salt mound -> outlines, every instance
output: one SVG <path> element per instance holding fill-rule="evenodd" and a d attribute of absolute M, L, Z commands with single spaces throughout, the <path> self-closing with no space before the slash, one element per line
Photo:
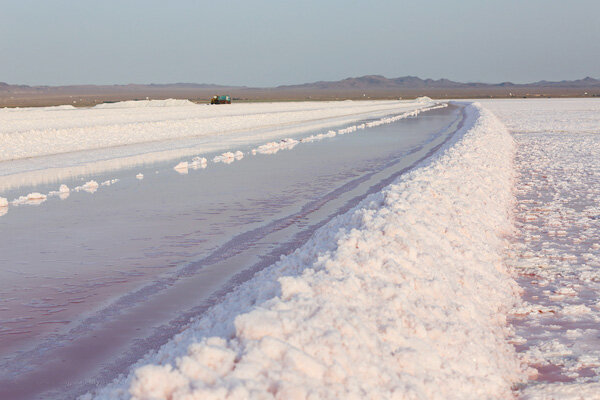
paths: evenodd
<path fill-rule="evenodd" d="M 417 98 L 416 97 L 415 101 L 421 103 L 429 103 L 434 101 L 429 97 L 425 96 L 422 96 Z"/>
<path fill-rule="evenodd" d="M 48 196 L 57 196 L 62 200 L 64 200 L 69 197 L 70 193 L 70 189 L 67 185 L 63 184 L 61 184 L 58 191 L 53 191 L 49 192 Z"/>
<path fill-rule="evenodd" d="M 174 168 L 174 170 L 180 174 L 188 174 L 188 163 L 189 162 L 185 161 L 177 164 Z"/>
<path fill-rule="evenodd" d="M 196 104 L 188 100 L 184 99 L 167 99 L 163 100 L 138 100 L 124 101 L 112 103 L 106 103 L 98 104 L 92 108 L 105 109 L 135 108 L 154 107 L 172 107 L 191 106 L 195 106 Z"/>
<path fill-rule="evenodd" d="M 38 192 L 34 192 L 27 195 L 27 197 L 28 200 L 45 200 L 47 196 Z"/>
<path fill-rule="evenodd" d="M 75 110 L 76 107 L 69 105 L 58 105 L 60 106 L 37 107 L 6 107 L 0 108 L 0 112 L 12 112 L 35 111 L 46 111 Z"/>
<path fill-rule="evenodd" d="M 78 192 L 82 190 L 92 194 L 96 192 L 99 186 L 99 184 L 94 180 L 90 180 L 83 185 L 76 187 L 74 190 Z"/>
<path fill-rule="evenodd" d="M 47 196 L 38 192 L 33 192 L 25 196 L 21 196 L 13 201 L 12 204 L 16 206 L 24 204 L 31 205 L 38 205 L 46 201 L 47 197 Z"/>
<path fill-rule="evenodd" d="M 203 157 L 194 157 L 191 162 L 189 167 L 195 170 L 199 169 L 203 169 L 207 167 L 207 159 Z"/>
<path fill-rule="evenodd" d="M 252 154 L 258 154 L 256 153 L 265 154 L 274 154 L 281 150 L 290 150 L 294 148 L 300 141 L 290 138 L 284 138 L 277 142 L 270 142 L 266 144 L 260 146 L 252 150 Z"/>
<path fill-rule="evenodd" d="M 221 156 L 216 156 L 213 158 L 213 162 L 218 163 L 218 162 L 222 162 L 226 164 L 230 164 L 236 160 L 241 160 L 244 156 L 243 152 L 239 151 L 234 152 L 236 153 L 230 152 L 226 152 L 220 155 Z"/>
<path fill-rule="evenodd" d="M 101 183 L 101 186 L 109 186 L 115 183 L 119 182 L 119 179 L 110 179 L 112 180 L 107 180 Z"/>

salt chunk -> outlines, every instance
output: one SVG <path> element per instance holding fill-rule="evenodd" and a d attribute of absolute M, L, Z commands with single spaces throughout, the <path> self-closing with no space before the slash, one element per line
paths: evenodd
<path fill-rule="evenodd" d="M 180 174 L 188 174 L 188 162 L 186 161 L 185 161 L 178 163 L 174 168 L 174 170 Z"/>

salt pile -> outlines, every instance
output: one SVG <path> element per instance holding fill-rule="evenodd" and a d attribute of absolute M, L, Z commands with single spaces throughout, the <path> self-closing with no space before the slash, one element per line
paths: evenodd
<path fill-rule="evenodd" d="M 174 99 L 170 99 L 160 100 L 135 100 L 123 101 L 111 103 L 106 103 L 98 104 L 92 108 L 99 109 L 116 109 L 135 108 L 158 107 L 173 107 L 192 106 L 196 106 L 196 104 L 186 99 Z"/>
<path fill-rule="evenodd" d="M 25 204 L 28 205 L 38 205 L 46 201 L 48 197 L 44 194 L 36 192 L 32 192 L 34 193 L 30 193 L 25 196 L 21 196 L 18 198 L 12 201 L 11 203 L 16 206 Z"/>
<path fill-rule="evenodd" d="M 76 192 L 83 191 L 87 192 L 92 194 L 96 192 L 99 186 L 99 184 L 94 180 L 90 180 L 83 185 L 75 187 L 74 189 Z"/>
<path fill-rule="evenodd" d="M 300 141 L 290 138 L 284 138 L 279 141 L 275 142 L 270 142 L 260 146 L 256 148 L 251 151 L 253 155 L 258 153 L 263 154 L 275 154 L 281 150 L 290 150 L 294 148 Z"/>
<path fill-rule="evenodd" d="M 227 152 L 221 154 L 221 155 L 213 157 L 213 162 L 217 163 L 221 162 L 226 164 L 230 164 L 235 161 L 237 160 L 241 160 L 244 156 L 243 152 L 239 151 L 235 151 L 237 152 Z"/>
<path fill-rule="evenodd" d="M 59 191 L 50 191 L 47 196 L 57 196 L 62 200 L 64 200 L 68 198 L 70 194 L 70 189 L 67 185 L 63 184 L 61 184 L 58 190 Z"/>
<path fill-rule="evenodd" d="M 102 182 L 101 185 L 102 186 L 110 186 L 120 181 L 118 180 L 120 179 L 110 179 L 112 180 L 107 180 Z"/>
<path fill-rule="evenodd" d="M 174 168 L 174 170 L 180 174 L 188 174 L 188 162 L 179 162 Z"/>
<path fill-rule="evenodd" d="M 203 157 L 194 157 L 191 162 L 189 167 L 195 170 L 199 169 L 203 169 L 207 167 L 207 159 Z"/>

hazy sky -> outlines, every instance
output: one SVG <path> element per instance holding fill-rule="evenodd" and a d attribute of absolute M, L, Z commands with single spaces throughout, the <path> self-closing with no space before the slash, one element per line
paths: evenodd
<path fill-rule="evenodd" d="M 468 0 L 380 1 L 322 0 L 318 1 L 214 0 L 210 1 L 96 0 L 60 1 L 0 0 L 0 82 L 51 85 L 89 83 L 101 84 L 194 82 L 257 86 L 269 86 L 377 74 L 393 77 L 412 75 L 423 77 L 486 82 L 577 79 L 587 76 L 600 78 L 600 0 Z"/>

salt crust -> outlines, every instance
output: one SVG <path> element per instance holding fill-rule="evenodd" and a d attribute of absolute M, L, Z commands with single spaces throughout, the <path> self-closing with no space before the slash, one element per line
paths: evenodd
<path fill-rule="evenodd" d="M 208 137 L 228 133 L 287 126 L 293 124 L 313 123 L 320 120 L 342 118 L 346 120 L 359 120 L 368 115 L 378 116 L 421 107 L 427 105 L 428 101 L 353 101 L 232 104 L 227 106 L 196 105 L 186 101 L 161 101 L 134 101 L 109 104 L 88 108 L 75 109 L 71 107 L 54 109 L 42 108 L 0 109 L 0 161 L 19 159 L 87 150 L 100 149 L 133 144 L 164 142 L 188 138 Z"/>
<path fill-rule="evenodd" d="M 272 399 L 355 399 L 372 398 L 423 399 L 452 399 L 512 398 L 511 385 L 522 378 L 523 372 L 513 348 L 507 341 L 506 313 L 519 301 L 516 285 L 504 267 L 501 256 L 507 241 L 503 238 L 511 229 L 510 212 L 513 201 L 512 192 L 514 143 L 505 128 L 491 113 L 477 105 L 469 105 L 467 122 L 443 151 L 380 192 L 368 197 L 356 207 L 320 228 L 306 244 L 241 285 L 157 351 L 148 355 L 132 367 L 132 372 L 95 393 L 86 394 L 83 399 Z"/>
<path fill-rule="evenodd" d="M 520 392 L 522 399 L 600 399 L 600 301 L 600 257 L 598 241 L 600 237 L 600 126 L 600 99 L 557 99 L 529 100 L 493 100 L 484 103 L 510 128 L 517 143 L 516 167 L 519 177 L 516 184 L 517 203 L 515 209 L 517 233 L 508 262 L 522 278 L 528 302 L 515 310 L 517 331 L 523 350 L 523 359 L 536 368 L 553 371 L 551 375 L 538 377 L 536 381 L 529 382 Z M 554 381 L 558 378 L 571 382 L 555 383 L 540 383 L 539 381 Z"/>

